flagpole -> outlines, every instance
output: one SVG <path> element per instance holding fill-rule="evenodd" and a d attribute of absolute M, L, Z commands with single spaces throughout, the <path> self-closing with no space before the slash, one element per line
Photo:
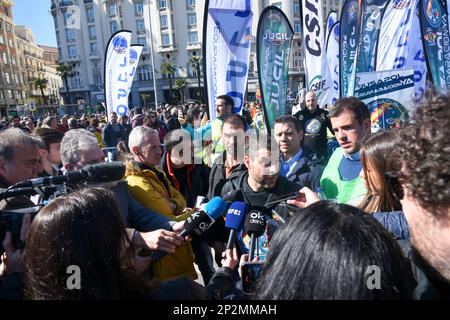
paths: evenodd
<path fill-rule="evenodd" d="M 150 51 L 151 49 L 150 55 L 151 53 L 152 68 L 153 80 L 154 90 L 155 108 L 159 107 L 158 106 L 158 99 L 156 83 L 155 63 L 154 58 L 153 36 L 152 22 L 152 19 L 151 14 L 152 16 L 151 7 L 151 0 L 149 0 L 148 3 L 149 16 L 150 32 Z"/>

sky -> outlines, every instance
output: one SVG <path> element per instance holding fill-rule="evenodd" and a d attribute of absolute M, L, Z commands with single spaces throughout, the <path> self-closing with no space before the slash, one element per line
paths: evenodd
<path fill-rule="evenodd" d="M 25 25 L 32 29 L 37 44 L 57 47 L 53 18 L 50 13 L 51 0 L 12 0 L 16 4 L 13 8 L 13 20 L 16 25 Z"/>

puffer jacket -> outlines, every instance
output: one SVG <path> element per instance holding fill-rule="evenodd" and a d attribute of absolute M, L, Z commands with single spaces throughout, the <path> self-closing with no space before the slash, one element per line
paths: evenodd
<path fill-rule="evenodd" d="M 181 221 L 186 219 L 191 213 L 183 213 L 186 203 L 183 197 L 171 184 L 163 172 L 153 167 L 148 167 L 135 161 L 127 164 L 126 180 L 130 191 L 137 201 L 138 201 L 144 206 L 175 221 Z M 154 277 L 160 280 L 167 280 L 182 276 L 186 276 L 196 280 L 197 274 L 194 268 L 194 255 L 190 243 L 184 243 L 177 248 L 175 252 L 166 256 L 162 259 L 151 264 L 151 267 Z M 175 212 L 172 212 L 169 200 L 172 200 L 177 206 Z M 161 181 L 155 172 L 156 172 L 164 179 Z"/>

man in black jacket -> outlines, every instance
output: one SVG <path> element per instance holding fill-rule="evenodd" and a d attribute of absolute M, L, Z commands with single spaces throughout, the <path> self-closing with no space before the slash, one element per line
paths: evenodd
<path fill-rule="evenodd" d="M 315 191 L 320 185 L 320 178 L 324 169 L 321 164 L 323 160 L 322 156 L 314 152 L 306 146 L 302 146 L 303 132 L 301 125 L 298 119 L 292 116 L 284 116 L 275 120 L 274 129 L 274 133 L 275 139 L 279 146 L 281 155 L 280 160 L 280 175 L 285 177 L 290 181 L 294 182 L 301 186 L 306 186 Z"/>
<path fill-rule="evenodd" d="M 251 135 L 248 141 L 248 149 L 247 154 L 244 158 L 244 163 L 249 171 L 237 179 L 227 181 L 222 190 L 221 195 L 223 196 L 233 190 L 241 190 L 243 194 L 245 202 L 250 208 L 255 207 L 266 208 L 266 213 L 273 218 L 272 214 L 274 210 L 284 221 L 290 217 L 291 209 L 282 202 L 271 205 L 271 202 L 293 192 L 298 192 L 301 187 L 297 184 L 279 175 L 279 155 L 278 146 L 272 143 L 270 138 L 260 133 L 256 139 L 256 135 Z"/>
<path fill-rule="evenodd" d="M 320 155 L 321 155 L 325 161 L 327 158 L 327 127 L 332 133 L 333 131 L 330 120 L 328 117 L 328 111 L 319 108 L 315 91 L 309 91 L 305 96 L 305 109 L 298 112 L 294 115 L 300 121 L 304 134 L 304 145 Z"/>

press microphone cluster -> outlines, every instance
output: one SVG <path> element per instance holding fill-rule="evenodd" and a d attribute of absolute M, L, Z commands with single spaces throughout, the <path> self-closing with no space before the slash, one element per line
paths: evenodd
<path fill-rule="evenodd" d="M 230 206 L 227 212 L 225 224 L 225 228 L 231 229 L 229 237 L 227 244 L 226 249 L 232 249 L 236 238 L 237 231 L 242 229 L 245 219 L 247 212 L 247 206 L 244 202 L 238 201 L 234 201 Z"/>
<path fill-rule="evenodd" d="M 10 189 L 15 188 L 26 188 L 43 187 L 53 185 L 58 185 L 66 183 L 75 184 L 86 182 L 91 183 L 99 183 L 116 181 L 122 179 L 125 174 L 125 165 L 120 162 L 111 162 L 109 163 L 104 163 L 86 166 L 80 170 L 74 171 L 67 171 L 64 175 L 39 178 L 29 180 L 21 182 L 11 187 Z"/>
<path fill-rule="evenodd" d="M 184 230 L 179 234 L 183 239 L 187 236 L 194 235 L 200 236 L 208 230 L 214 223 L 216 219 L 223 215 L 227 207 L 227 203 L 219 197 L 214 197 L 206 204 L 203 210 L 198 210 L 194 212 L 191 216 L 186 219 L 184 226 Z M 169 253 L 161 251 L 156 251 L 150 255 L 152 261 L 158 261 L 164 257 Z"/>

